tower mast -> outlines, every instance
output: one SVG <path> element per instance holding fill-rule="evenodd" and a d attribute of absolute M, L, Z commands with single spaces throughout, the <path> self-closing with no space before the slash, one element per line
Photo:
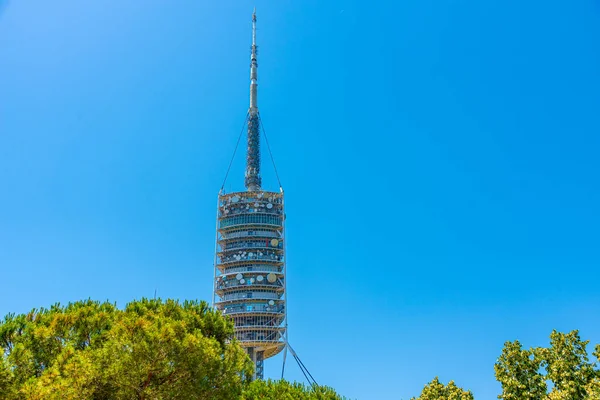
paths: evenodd
<path fill-rule="evenodd" d="M 226 193 L 221 189 L 218 200 L 213 302 L 217 309 L 233 320 L 235 337 L 246 350 L 255 367 L 254 378 L 262 379 L 264 375 L 263 366 L 265 360 L 281 352 L 286 346 L 287 313 L 285 292 L 286 288 L 284 194 L 282 189 L 278 192 L 264 191 L 261 186 L 260 165 L 260 121 L 257 102 L 257 74 L 256 9 L 252 16 L 252 40 L 250 74 L 250 105 L 247 117 L 247 155 L 245 175 L 245 191 Z"/>
<path fill-rule="evenodd" d="M 257 55 L 258 51 L 256 43 L 256 10 L 255 8 L 252 17 L 252 42 L 251 53 L 250 76 L 250 104 L 248 114 L 247 143 L 246 172 L 245 170 L 245 186 L 248 191 L 259 191 L 261 188 L 260 163 L 260 124 L 258 112 L 257 95 L 257 68 L 258 70 Z"/>

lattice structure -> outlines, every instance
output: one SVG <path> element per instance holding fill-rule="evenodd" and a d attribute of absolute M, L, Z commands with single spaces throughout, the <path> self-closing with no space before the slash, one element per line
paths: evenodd
<path fill-rule="evenodd" d="M 251 110 L 248 120 L 248 127 L 247 131 L 248 137 L 246 162 L 245 183 L 246 188 L 250 191 L 255 191 L 260 190 L 261 185 L 260 166 L 260 122 L 257 111 L 255 114 Z"/>
<path fill-rule="evenodd" d="M 285 344 L 284 336 L 285 330 L 284 324 L 286 316 L 285 303 L 284 205 L 283 193 L 260 191 L 253 192 L 248 191 L 219 195 L 215 291 L 216 299 L 215 306 L 235 322 L 235 336 L 248 351 L 256 366 L 256 378 L 262 378 L 262 361 L 280 352 Z"/>

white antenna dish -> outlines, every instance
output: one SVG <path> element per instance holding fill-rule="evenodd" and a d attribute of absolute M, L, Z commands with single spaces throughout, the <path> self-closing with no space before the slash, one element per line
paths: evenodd
<path fill-rule="evenodd" d="M 236 276 L 237 281 L 238 280 L 242 280 L 243 279 L 243 275 L 240 273 L 239 272 Z"/>
<path fill-rule="evenodd" d="M 251 251 L 249 254 L 248 252 L 248 256 L 252 257 L 254 255 Z"/>
<path fill-rule="evenodd" d="M 245 279 L 240 279 L 239 283 L 240 281 L 240 284 L 244 284 L 246 282 Z"/>
<path fill-rule="evenodd" d="M 272 306 L 276 303 L 272 300 L 271 300 L 267 303 Z"/>
<path fill-rule="evenodd" d="M 231 199 L 231 201 L 235 203 L 239 202 L 240 198 L 237 196 L 233 196 Z"/>
<path fill-rule="evenodd" d="M 270 203 L 268 203 L 266 207 L 269 209 L 272 209 L 273 205 Z"/>
<path fill-rule="evenodd" d="M 254 205 L 255 208 L 258 208 L 260 204 L 257 202 L 255 202 Z"/>
<path fill-rule="evenodd" d="M 261 282 L 265 279 L 264 278 L 262 275 L 258 275 L 260 276 L 257 276 L 256 280 L 259 282 Z"/>
<path fill-rule="evenodd" d="M 250 280 L 250 283 L 254 283 L 255 281 L 254 277 L 253 279 L 252 277 Z"/>

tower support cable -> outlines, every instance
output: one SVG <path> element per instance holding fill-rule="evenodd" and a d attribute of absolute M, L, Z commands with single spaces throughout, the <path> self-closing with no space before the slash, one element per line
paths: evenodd
<path fill-rule="evenodd" d="M 278 173 L 274 159 L 270 146 L 268 139 L 260 114 L 259 112 L 258 116 L 262 130 L 270 157 L 274 170 L 280 189 L 282 188 L 281 182 Z"/>
<path fill-rule="evenodd" d="M 226 183 L 226 181 L 235 157 L 235 155 L 239 146 L 240 141 L 244 132 L 249 117 L 249 113 L 247 113 L 239 135 L 232 156 L 221 188 L 221 192 L 222 192 Z"/>
<path fill-rule="evenodd" d="M 287 346 L 285 346 L 283 352 L 283 361 L 282 368 L 281 379 L 284 379 L 284 375 L 286 359 L 287 355 Z"/>
<path fill-rule="evenodd" d="M 300 359 L 297 354 L 289 344 L 288 342 L 285 349 L 289 349 L 290 352 L 296 361 L 301 371 L 310 385 L 314 387 L 318 387 L 318 384 L 312 375 L 304 364 Z M 283 374 L 285 367 L 285 352 L 284 354 L 284 361 L 282 371 L 282 380 L 283 378 Z"/>

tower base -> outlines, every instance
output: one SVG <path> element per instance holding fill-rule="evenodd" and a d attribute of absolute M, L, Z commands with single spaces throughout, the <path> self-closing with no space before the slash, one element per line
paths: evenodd
<path fill-rule="evenodd" d="M 253 380 L 258 379 L 264 379 L 264 351 L 258 351 L 253 347 L 248 347 L 247 351 L 250 358 L 254 364 L 255 368 L 253 378 Z"/>

